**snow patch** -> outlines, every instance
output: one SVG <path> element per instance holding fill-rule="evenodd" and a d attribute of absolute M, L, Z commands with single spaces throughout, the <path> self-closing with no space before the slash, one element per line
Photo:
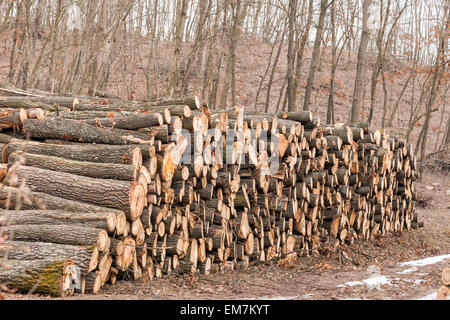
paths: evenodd
<path fill-rule="evenodd" d="M 418 268 L 416 267 L 412 267 L 414 268 L 410 268 L 396 273 L 401 274 L 406 274 L 414 272 L 418 270 Z"/>
<path fill-rule="evenodd" d="M 418 300 L 436 300 L 437 296 L 437 292 L 434 292 L 430 294 L 421 298 L 417 299 Z"/>
<path fill-rule="evenodd" d="M 441 262 L 447 259 L 450 259 L 450 254 L 446 255 L 444 255 L 432 257 L 429 257 L 424 259 L 416 260 L 405 262 L 400 264 L 400 266 L 409 266 L 416 267 L 425 266 Z"/>
<path fill-rule="evenodd" d="M 360 285 L 366 285 L 370 287 L 377 287 L 383 285 L 390 285 L 394 281 L 402 281 L 411 282 L 415 284 L 413 285 L 417 285 L 425 281 L 426 280 L 418 279 L 410 279 L 392 278 L 384 276 L 378 275 L 374 275 L 362 281 L 351 281 L 344 284 L 343 284 L 336 286 L 341 288 L 345 287 L 348 287 Z"/>
<path fill-rule="evenodd" d="M 391 281 L 388 277 L 382 276 L 372 276 L 362 281 L 367 285 L 370 286 L 377 286 L 387 284 L 389 284 L 392 280 Z"/>
<path fill-rule="evenodd" d="M 344 287 L 362 285 L 366 285 L 372 287 L 374 287 L 382 285 L 389 284 L 392 280 L 387 277 L 378 275 L 375 275 L 361 281 L 351 281 L 344 284 L 339 285 L 336 287 Z"/>

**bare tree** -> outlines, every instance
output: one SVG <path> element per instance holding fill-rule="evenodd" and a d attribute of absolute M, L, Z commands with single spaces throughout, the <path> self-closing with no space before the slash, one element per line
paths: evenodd
<path fill-rule="evenodd" d="M 318 60 L 320 52 L 320 46 L 322 39 L 324 27 L 325 17 L 326 11 L 329 5 L 328 0 L 321 0 L 320 12 L 319 19 L 317 27 L 313 51 L 311 61 L 309 74 L 305 94 L 303 110 L 309 110 L 310 108 L 311 92 L 313 87 L 315 76 L 316 71 L 318 67 Z"/>
<path fill-rule="evenodd" d="M 230 85 L 231 85 L 232 99 L 232 106 L 236 105 L 236 50 L 242 26 L 247 10 L 248 2 L 244 0 L 235 0 L 230 2 L 232 18 L 232 23 L 231 30 L 229 38 L 229 49 L 225 74 L 224 79 L 224 83 L 220 100 L 220 106 L 225 107 L 227 104 L 227 98 Z"/>
<path fill-rule="evenodd" d="M 360 109 L 362 101 L 363 93 L 363 78 L 365 74 L 366 58 L 367 48 L 369 37 L 369 31 L 367 23 L 370 14 L 369 9 L 372 3 L 372 0 L 363 0 L 363 7 L 362 30 L 360 44 L 358 51 L 357 68 L 354 89 L 350 120 L 352 122 L 358 122 L 360 119 Z"/>
<path fill-rule="evenodd" d="M 303 64 L 303 57 L 308 39 L 309 37 L 310 29 L 312 22 L 312 18 L 314 10 L 313 9 L 314 2 L 313 0 L 309 0 L 307 21 L 304 29 L 302 35 L 301 39 L 297 53 L 296 61 L 295 84 L 295 90 L 299 89 L 299 84 L 301 75 L 301 71 Z M 294 95 L 294 105 L 295 103 L 296 95 Z"/>
<path fill-rule="evenodd" d="M 438 89 L 441 83 L 443 71 L 448 62 L 445 53 L 447 49 L 447 42 L 448 38 L 447 35 L 450 29 L 450 7 L 448 2 L 444 8 L 444 12 L 438 35 L 438 49 L 436 55 L 436 61 L 434 67 L 432 81 L 429 94 L 426 105 L 426 116 L 424 125 L 421 134 L 422 137 L 420 149 L 420 162 L 423 163 L 425 156 L 425 149 L 426 147 L 432 109 L 438 94 Z M 422 165 L 420 169 L 421 174 L 423 170 L 423 166 Z"/>
<path fill-rule="evenodd" d="M 295 26 L 296 16 L 297 12 L 298 0 L 289 0 L 288 21 L 289 21 L 288 26 L 289 26 L 288 33 L 288 55 L 287 53 L 288 65 L 287 75 L 288 83 L 287 91 L 288 103 L 288 111 L 295 111 L 295 86 L 294 77 L 295 47 Z"/>
<path fill-rule="evenodd" d="M 179 11 L 177 15 L 177 22 L 175 30 L 175 41 L 174 46 L 173 57 L 171 63 L 169 74 L 169 81 L 167 93 L 169 97 L 173 97 L 178 78 L 179 68 L 179 62 L 181 46 L 183 39 L 184 32 L 186 20 L 186 13 L 188 5 L 189 0 L 180 0 L 181 4 Z"/>

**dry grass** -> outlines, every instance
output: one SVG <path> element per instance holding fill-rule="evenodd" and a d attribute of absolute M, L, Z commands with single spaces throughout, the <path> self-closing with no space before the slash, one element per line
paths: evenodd
<path fill-rule="evenodd" d="M 433 170 L 424 170 L 421 180 L 416 182 L 415 186 L 420 205 L 418 206 L 417 211 L 424 222 L 426 227 L 433 230 L 438 230 L 448 237 L 450 237 L 450 173 Z"/>

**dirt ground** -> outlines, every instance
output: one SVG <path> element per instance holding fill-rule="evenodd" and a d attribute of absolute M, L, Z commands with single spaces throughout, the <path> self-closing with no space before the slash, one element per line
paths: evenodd
<path fill-rule="evenodd" d="M 441 286 L 441 275 L 443 268 L 450 265 L 450 182 L 449 175 L 426 171 L 421 182 L 415 184 L 419 197 L 419 208 L 420 220 L 424 221 L 425 227 L 417 230 L 405 231 L 401 234 L 392 234 L 372 242 L 361 242 L 339 248 L 338 252 L 322 252 L 321 256 L 300 257 L 295 265 L 285 266 L 276 261 L 269 263 L 253 263 L 249 268 L 218 274 L 191 276 L 171 276 L 146 282 L 119 281 L 114 285 L 107 284 L 99 295 L 76 295 L 64 299 L 159 299 L 164 300 L 181 299 L 368 299 L 435 299 L 436 290 Z M 32 295 L 7 294 L 6 299 L 51 299 L 46 296 Z"/>

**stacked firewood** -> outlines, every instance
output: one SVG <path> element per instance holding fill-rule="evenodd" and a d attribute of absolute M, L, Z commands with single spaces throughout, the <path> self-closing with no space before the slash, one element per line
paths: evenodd
<path fill-rule="evenodd" d="M 0 211 L 0 221 L 10 238 L 0 248 L 0 257 L 7 256 L 11 268 L 6 271 L 0 270 L 0 282 L 11 284 L 19 289 L 61 295 L 77 292 L 98 292 L 107 281 L 113 283 L 118 279 L 151 279 L 174 273 L 208 273 L 247 267 L 251 261 L 269 261 L 273 259 L 287 259 L 318 253 L 322 243 L 350 244 L 359 239 L 372 240 L 391 231 L 396 232 L 422 226 L 417 220 L 413 182 L 416 177 L 416 161 L 410 146 L 401 138 L 387 136 L 378 130 L 370 130 L 365 123 L 325 126 L 308 111 L 270 115 L 246 115 L 240 106 L 231 111 L 211 111 L 196 99 L 175 100 L 150 104 L 135 104 L 62 97 L 8 97 L 0 101 L 0 106 L 19 111 L 11 131 L 0 135 L 3 162 L 7 165 L 2 176 L 4 185 L 0 191 L 0 202 L 6 210 Z M 26 108 L 39 110 L 39 117 L 30 116 Z"/>
<path fill-rule="evenodd" d="M 446 267 L 442 272 L 442 285 L 438 290 L 436 299 L 439 300 L 447 300 L 450 294 L 450 268 L 448 267 Z"/>

